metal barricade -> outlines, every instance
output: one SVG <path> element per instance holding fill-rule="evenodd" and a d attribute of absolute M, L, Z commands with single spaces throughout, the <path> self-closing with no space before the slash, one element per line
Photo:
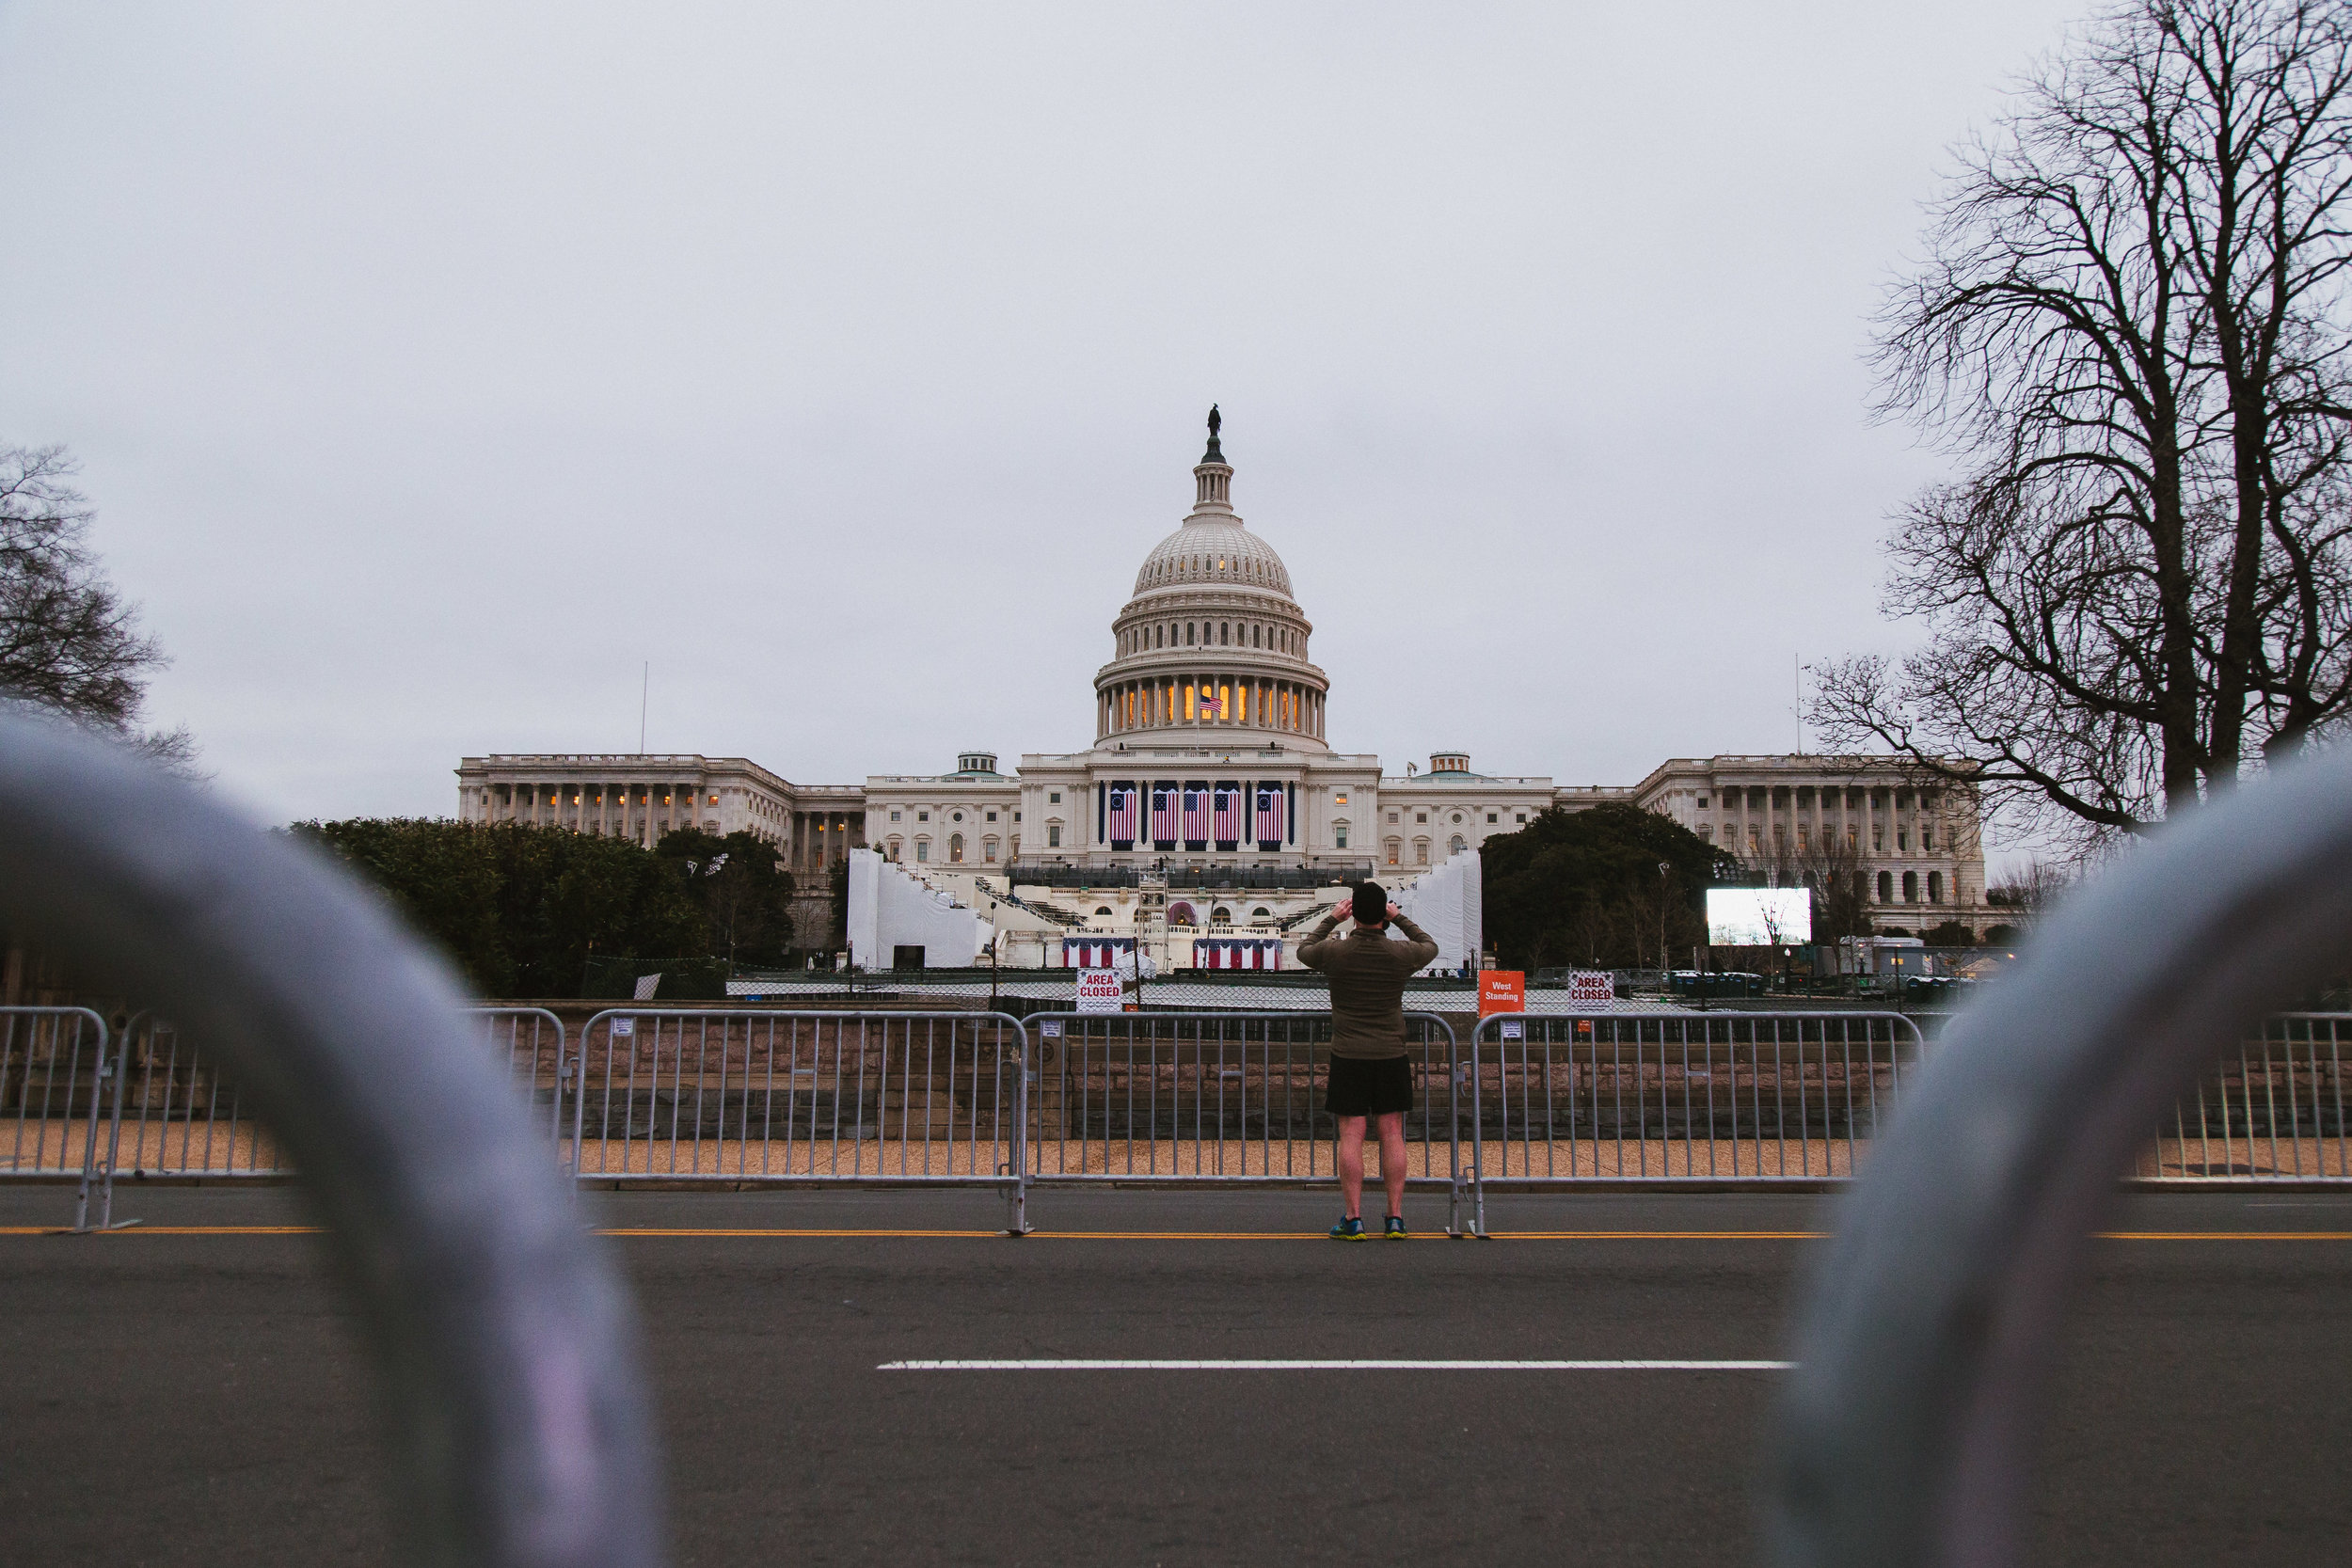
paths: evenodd
<path fill-rule="evenodd" d="M 1525 1188 L 1635 1180 L 1670 1183 L 1810 1184 L 1845 1178 L 1923 1048 L 1918 1029 L 1902 1014 L 1842 1012 L 1500 1014 L 1483 1019 L 1473 1037 L 1474 1070 L 1467 1073 L 1473 1131 L 1471 1170 L 1477 1188 Z"/>
<path fill-rule="evenodd" d="M 0 1006 L 0 1133 L 8 1141 L 0 1152 L 0 1177 L 35 1177 L 52 1180 L 86 1169 L 103 1114 L 109 1063 L 109 1034 L 103 1020 L 92 1010 L 76 1006 Z"/>
<path fill-rule="evenodd" d="M 2293 1144 L 2307 1116 L 2325 1138 L 2334 1116 L 2334 1031 L 2265 1025 L 2266 1009 L 2343 976 L 2352 924 L 2352 752 L 2328 747 L 2181 815 L 2073 894 L 2037 932 L 2029 954 L 1953 1021 L 1836 1212 L 1836 1233 L 1812 1259 L 1772 1447 L 1764 1524 L 1770 1560 L 1786 1568 L 1851 1568 L 1891 1563 L 1991 1568 L 2020 1560 L 2026 1536 L 2034 1429 L 2052 1383 L 2063 1302 L 2150 1131 L 2180 1122 L 2182 1094 L 2234 1040 L 2274 1041 L 2313 1075 L 2308 1086 L 2241 1070 L 2224 1113 L 2265 1143 L 2283 1119 Z"/>
<path fill-rule="evenodd" d="M 1321 1095 L 1331 1028 L 1329 1013 L 1281 1012 L 1033 1014 L 1037 1066 L 1029 1176 L 1038 1184 L 1291 1185 L 1338 1180 Z M 1406 1120 L 1407 1186 L 1442 1186 L 1450 1193 L 1449 1233 L 1466 1235 L 1461 1131 L 1467 1101 L 1460 1093 L 1455 1037 L 1449 1022 L 1434 1014 L 1406 1014 L 1407 1044 L 1418 1093 Z"/>
<path fill-rule="evenodd" d="M 2181 1100 L 2136 1160 L 2133 1175 L 2143 1182 L 2169 1185 L 2228 1180 L 2341 1182 L 2352 1178 L 2352 1130 L 2347 1130 L 2344 1062 L 2352 1037 L 2352 1013 L 2293 1013 L 2270 1017 L 2222 1056 L 2198 1087 Z"/>
<path fill-rule="evenodd" d="M 310 853 L 72 728 L 0 712 L 0 924 L 28 936 L 95 988 L 140 994 L 209 1042 L 304 1169 L 323 1236 L 343 1269 L 358 1323 L 380 1367 L 393 1487 L 383 1513 L 403 1534 L 405 1560 L 518 1568 L 658 1568 L 663 1559 L 660 1465 L 628 1293 L 609 1248 L 586 1228 L 573 1197 L 470 1035 L 453 979 L 372 895 Z M 86 1152 L 98 1135 L 95 1092 L 80 1096 Z"/>
<path fill-rule="evenodd" d="M 1025 1233 L 1025 1105 L 1028 1035 L 1020 1020 L 992 1012 L 822 1012 L 614 1008 L 596 1014 L 580 1031 L 572 1119 L 573 1168 L 580 1179 L 655 1183 L 722 1180 L 755 1184 L 990 1186 L 1004 1192 L 1009 1232 Z"/>

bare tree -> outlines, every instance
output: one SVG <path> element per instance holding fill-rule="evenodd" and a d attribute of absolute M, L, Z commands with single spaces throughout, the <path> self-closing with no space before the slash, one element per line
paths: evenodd
<path fill-rule="evenodd" d="M 0 447 L 0 694 L 40 712 L 56 714 L 105 733 L 177 771 L 191 771 L 195 748 L 186 730 L 144 731 L 138 723 L 147 678 L 167 662 L 154 640 L 138 629 L 135 610 L 109 585 L 87 539 L 94 510 L 70 482 L 77 467 L 61 447 L 36 449 Z"/>
<path fill-rule="evenodd" d="M 2018 109 L 1962 154 L 1963 168 L 1935 214 L 1927 266 L 1891 292 L 1879 324 L 1883 412 L 1911 418 L 1963 459 L 1963 476 L 1915 499 L 1891 533 L 1887 611 L 1925 622 L 1928 643 L 1903 661 L 1861 657 L 1817 668 L 1809 719 L 1834 745 L 1878 745 L 2090 839 L 2136 832 L 2352 713 L 2352 528 L 2348 528 L 2345 273 L 2352 257 L 2352 28 L 2343 4 L 2306 0 L 2129 0 L 2025 85 Z"/>

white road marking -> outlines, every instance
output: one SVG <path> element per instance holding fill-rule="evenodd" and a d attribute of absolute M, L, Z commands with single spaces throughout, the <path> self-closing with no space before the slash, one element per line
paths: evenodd
<path fill-rule="evenodd" d="M 905 1360 L 879 1364 L 881 1371 L 1097 1371 L 1160 1370 L 1271 1371 L 1311 1370 L 1508 1371 L 1771 1371 L 1792 1370 L 1796 1363 L 1777 1360 L 1602 1359 L 1569 1360 L 1362 1359 L 966 1359 L 959 1360 Z"/>

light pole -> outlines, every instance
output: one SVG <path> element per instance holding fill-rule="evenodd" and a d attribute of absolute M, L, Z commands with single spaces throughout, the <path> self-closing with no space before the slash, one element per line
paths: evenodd
<path fill-rule="evenodd" d="M 1660 920 L 1661 943 L 1660 958 L 1661 990 L 1672 991 L 1666 940 L 1667 912 L 1671 863 L 1662 860 L 1658 863 L 1661 880 Z"/>

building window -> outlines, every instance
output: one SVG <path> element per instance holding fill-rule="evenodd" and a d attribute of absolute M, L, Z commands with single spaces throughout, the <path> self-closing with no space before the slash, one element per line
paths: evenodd
<path fill-rule="evenodd" d="M 917 863 L 928 863 L 928 855 L 930 845 L 928 839 L 918 839 L 915 844 L 915 859 Z"/>
<path fill-rule="evenodd" d="M 1048 799 L 1050 803 L 1060 803 L 1061 800 L 1061 795 L 1059 791 L 1049 792 Z"/>
<path fill-rule="evenodd" d="M 1523 811 L 1516 814 L 1516 822 L 1518 824 L 1524 824 L 1527 820 L 1527 814 Z"/>
<path fill-rule="evenodd" d="M 927 811 L 917 811 L 917 822 L 928 822 L 930 818 L 930 814 Z"/>
<path fill-rule="evenodd" d="M 1401 845 L 1397 839 L 1391 839 L 1386 842 L 1386 863 L 1391 867 L 1400 864 Z"/>
<path fill-rule="evenodd" d="M 1458 855 L 1464 852 L 1467 847 L 1466 842 L 1461 835 L 1455 834 L 1451 838 L 1449 847 L 1451 854 Z"/>
<path fill-rule="evenodd" d="M 1392 826 L 1398 823 L 1400 815 L 1398 811 L 1391 810 L 1387 813 L 1387 822 Z"/>
<path fill-rule="evenodd" d="M 948 842 L 948 860 L 950 863 L 960 863 L 963 861 L 964 847 L 964 839 L 961 833 L 952 834 Z"/>
<path fill-rule="evenodd" d="M 1882 871 L 1877 875 L 1877 902 L 1883 905 L 1889 904 L 1893 901 L 1892 873 Z"/>
<path fill-rule="evenodd" d="M 1415 841 L 1415 864 L 1425 867 L 1429 863 L 1429 845 L 1426 839 Z"/>
<path fill-rule="evenodd" d="M 1491 812 L 1486 814 L 1486 822 L 1491 825 L 1499 823 L 1499 814 Z"/>
<path fill-rule="evenodd" d="M 1196 645 L 1196 639 L 1197 624 L 1187 622 L 1185 631 L 1185 640 L 1186 645 Z"/>
<path fill-rule="evenodd" d="M 1344 790 L 1335 793 L 1334 800 L 1335 804 L 1342 807 L 1348 805 L 1348 795 Z"/>
<path fill-rule="evenodd" d="M 963 820 L 963 814 L 960 811 L 953 814 L 952 820 L 959 823 Z"/>
<path fill-rule="evenodd" d="M 1061 825 L 1057 823 L 1048 824 L 1048 847 L 1059 847 L 1061 841 Z"/>
<path fill-rule="evenodd" d="M 991 810 L 986 813 L 985 820 L 989 822 L 994 822 L 998 820 L 998 815 L 996 811 Z"/>
<path fill-rule="evenodd" d="M 1902 895 L 1904 904 L 1916 904 L 1918 900 L 1918 873 L 1908 871 L 1902 874 Z"/>
<path fill-rule="evenodd" d="M 989 836 L 983 839 L 983 858 L 985 863 L 993 863 L 997 859 L 999 841 L 995 836 Z"/>
<path fill-rule="evenodd" d="M 900 839 L 894 837 L 887 842 L 886 854 L 887 859 L 895 863 L 898 861 L 901 855 L 902 844 Z"/>
<path fill-rule="evenodd" d="M 1930 872 L 1927 877 L 1928 903 L 1940 905 L 1943 901 L 1943 875 L 1939 872 Z"/>
<path fill-rule="evenodd" d="M 1932 827 L 1923 825 L 1920 832 L 1922 852 L 1932 852 L 1934 848 L 1934 831 Z"/>
<path fill-rule="evenodd" d="M 1231 645 L 1230 627 L 1230 623 L 1220 623 L 1218 629 L 1218 640 L 1219 645 Z"/>
<path fill-rule="evenodd" d="M 1343 826 L 1337 826 L 1335 830 L 1335 847 L 1343 849 L 1348 847 L 1348 829 Z"/>
<path fill-rule="evenodd" d="M 1012 820 L 1018 824 L 1022 819 L 1022 815 L 1018 810 L 1013 813 Z"/>
<path fill-rule="evenodd" d="M 1697 797 L 1696 805 L 1698 809 L 1707 809 L 1710 800 L 1707 795 L 1702 794 Z"/>
<path fill-rule="evenodd" d="M 1705 842 L 1712 842 L 1712 827 L 1707 824 L 1700 824 L 1697 829 L 1697 835 Z"/>

